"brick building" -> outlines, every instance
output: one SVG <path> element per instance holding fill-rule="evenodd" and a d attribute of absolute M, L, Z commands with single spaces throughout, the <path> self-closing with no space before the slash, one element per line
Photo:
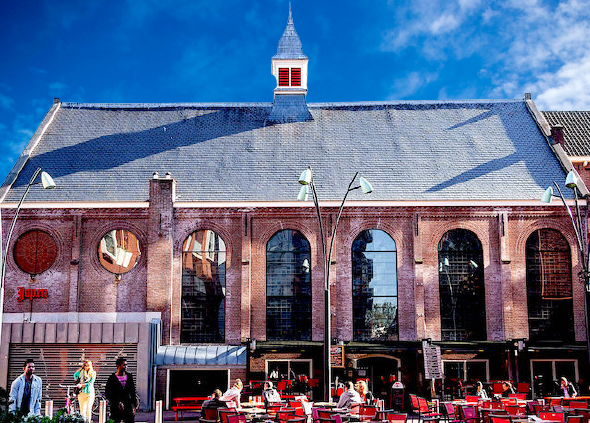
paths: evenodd
<path fill-rule="evenodd" d="M 34 356 L 48 396 L 58 399 L 58 384 L 69 379 L 82 356 L 96 361 L 100 383 L 113 370 L 113 357 L 127 355 L 146 408 L 154 398 L 170 400 L 173 396 L 210 393 L 216 387 L 223 389 L 235 378 L 262 380 L 274 371 L 288 378 L 292 373 L 322 382 L 322 351 L 324 328 L 323 270 L 320 235 L 313 203 L 296 201 L 301 170 L 313 167 L 328 240 L 346 187 L 356 170 L 375 186 L 371 195 L 351 192 L 340 222 L 331 265 L 332 338 L 344 351 L 343 367 L 334 368 L 334 375 L 343 378 L 369 377 L 374 394 L 387 398 L 393 380 L 402 380 L 413 393 L 424 388 L 421 340 L 428 339 L 441 346 L 447 390 L 459 379 L 536 381 L 539 389 L 550 389 L 552 379 L 564 375 L 577 381 L 588 372 L 583 285 L 575 278 L 580 269 L 574 234 L 563 206 L 540 204 L 539 197 L 554 180 L 562 184 L 572 165 L 532 100 L 418 101 L 307 104 L 307 60 L 290 16 L 271 66 L 277 81 L 272 103 L 164 104 L 90 104 L 55 102 L 2 186 L 2 233 L 5 241 L 17 205 L 34 171 L 40 167 L 52 175 L 58 187 L 51 192 L 32 187 L 21 211 L 8 250 L 0 364 L 0 384 L 4 386 L 20 371 L 21 358 Z M 19 300 L 19 288 L 46 292 L 46 297 Z"/>

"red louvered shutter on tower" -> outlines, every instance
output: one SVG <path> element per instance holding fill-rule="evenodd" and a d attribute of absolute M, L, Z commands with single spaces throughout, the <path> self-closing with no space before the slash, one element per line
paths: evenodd
<path fill-rule="evenodd" d="M 301 69 L 299 68 L 291 68 L 291 86 L 301 86 Z"/>
<path fill-rule="evenodd" d="M 279 68 L 279 86 L 289 86 L 289 68 Z"/>

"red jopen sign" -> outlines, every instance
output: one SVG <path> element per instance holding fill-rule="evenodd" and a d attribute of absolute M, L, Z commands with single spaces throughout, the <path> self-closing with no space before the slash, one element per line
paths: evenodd
<path fill-rule="evenodd" d="M 26 289 L 23 287 L 18 287 L 17 290 L 18 296 L 16 301 L 21 302 L 27 299 L 32 300 L 36 298 L 48 298 L 48 293 L 47 289 Z"/>

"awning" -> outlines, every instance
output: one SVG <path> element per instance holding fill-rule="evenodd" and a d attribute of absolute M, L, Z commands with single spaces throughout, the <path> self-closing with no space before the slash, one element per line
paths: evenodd
<path fill-rule="evenodd" d="M 192 365 L 215 366 L 246 366 L 246 346 L 236 346 L 222 345 L 220 346 L 158 346 L 155 361 L 155 365 Z"/>

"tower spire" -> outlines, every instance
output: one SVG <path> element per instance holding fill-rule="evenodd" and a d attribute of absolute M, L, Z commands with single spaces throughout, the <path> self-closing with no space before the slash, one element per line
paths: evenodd
<path fill-rule="evenodd" d="M 301 41 L 295 29 L 292 14 L 291 5 L 289 1 L 289 13 L 287 25 L 278 44 L 277 52 L 272 58 L 272 74 L 276 77 L 277 85 L 274 90 L 273 106 L 266 121 L 268 123 L 280 123 L 313 120 L 307 107 L 305 99 L 307 91 L 307 80 L 308 58 L 303 52 Z"/>

